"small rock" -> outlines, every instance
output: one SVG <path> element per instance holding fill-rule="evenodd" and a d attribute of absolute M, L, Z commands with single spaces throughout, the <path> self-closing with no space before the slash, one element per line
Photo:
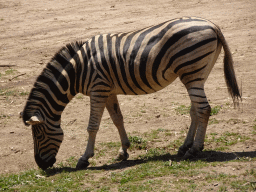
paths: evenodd
<path fill-rule="evenodd" d="M 45 176 L 37 175 L 35 176 L 38 178 L 45 178 Z"/>

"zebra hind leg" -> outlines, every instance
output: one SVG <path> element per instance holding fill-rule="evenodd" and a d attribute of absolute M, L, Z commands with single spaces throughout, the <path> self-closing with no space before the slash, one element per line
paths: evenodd
<path fill-rule="evenodd" d="M 206 97 L 204 90 L 203 85 L 201 86 L 194 86 L 189 88 L 188 91 L 192 104 L 191 114 L 192 121 L 190 129 L 188 133 L 188 135 L 184 143 L 179 150 L 179 154 L 186 151 L 185 156 L 184 154 L 183 159 L 188 159 L 192 158 L 197 155 L 197 153 L 203 150 L 204 146 L 204 140 L 207 126 L 211 110 L 211 108 Z M 193 138 L 194 138 L 194 142 L 191 142 Z"/>
<path fill-rule="evenodd" d="M 122 145 L 120 149 L 119 148 L 119 153 L 117 157 L 117 160 L 127 160 L 129 156 L 128 152 L 127 154 L 127 150 L 130 146 L 130 143 L 127 136 L 124 126 L 123 118 L 116 95 L 110 95 L 107 101 L 106 107 L 110 115 L 113 122 L 117 128 L 120 136 Z"/>
<path fill-rule="evenodd" d="M 94 150 L 96 135 L 99 128 L 100 123 L 104 110 L 108 96 L 102 95 L 98 94 L 92 94 L 90 97 L 90 102 L 91 106 L 90 113 L 89 124 L 87 130 L 89 134 L 88 142 L 87 145 L 85 153 L 82 156 L 79 160 L 77 164 L 76 169 L 86 169 L 89 164 L 88 159 L 94 156 Z"/>
<path fill-rule="evenodd" d="M 198 124 L 198 121 L 196 113 L 195 105 L 192 103 L 190 111 L 191 120 L 191 124 L 186 138 L 184 144 L 180 147 L 178 152 L 178 156 L 184 156 L 187 151 L 192 147 L 194 140 L 194 139 Z"/>

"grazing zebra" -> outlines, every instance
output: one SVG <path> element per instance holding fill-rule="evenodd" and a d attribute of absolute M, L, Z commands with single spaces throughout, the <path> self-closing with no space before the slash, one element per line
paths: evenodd
<path fill-rule="evenodd" d="M 82 169 L 88 166 L 88 159 L 94 156 L 95 139 L 104 109 L 106 107 L 120 135 L 122 145 L 119 151 L 119 160 L 126 160 L 128 156 L 127 150 L 130 145 L 124 126 L 123 119 L 117 99 L 117 94 L 136 95 L 152 93 L 162 89 L 171 83 L 178 77 L 185 86 L 191 99 L 191 125 L 184 143 L 179 149 L 178 154 L 187 159 L 194 156 L 203 149 L 204 139 L 207 125 L 211 110 L 204 91 L 204 84 L 223 47 L 225 52 L 224 63 L 224 70 L 227 86 L 234 102 L 238 102 L 241 97 L 235 76 L 232 57 L 230 50 L 219 27 L 209 21 L 199 18 L 185 17 L 164 22 L 158 25 L 127 33 L 106 34 L 94 36 L 87 41 L 70 43 L 57 52 L 38 77 L 32 89 L 22 114 L 23 121 L 27 126 L 32 125 L 34 144 L 35 160 L 40 168 L 46 169 L 55 163 L 55 158 L 63 138 L 63 132 L 60 126 L 61 122 L 61 114 L 65 107 L 78 92 L 90 96 L 90 116 L 88 128 L 89 137 L 86 151 L 78 161 L 77 168 Z"/>

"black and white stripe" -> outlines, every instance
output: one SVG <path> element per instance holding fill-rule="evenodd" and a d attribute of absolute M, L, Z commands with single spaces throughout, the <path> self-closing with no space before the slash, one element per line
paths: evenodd
<path fill-rule="evenodd" d="M 118 128 L 122 143 L 119 156 L 122 160 L 128 158 L 127 150 L 129 143 L 123 124 L 123 120 L 116 96 L 120 94 L 132 95 L 149 94 L 162 89 L 179 77 L 187 89 L 192 103 L 191 112 L 192 123 L 186 139 L 178 154 L 189 157 L 202 149 L 207 124 L 211 109 L 204 91 L 204 84 L 223 46 L 225 53 L 224 64 L 227 86 L 234 100 L 240 96 L 234 73 L 232 57 L 227 44 L 219 28 L 211 22 L 203 19 L 186 17 L 165 22 L 158 25 L 127 33 L 97 35 L 85 42 L 77 42 L 69 44 L 61 49 L 48 64 L 36 81 L 29 97 L 23 113 L 23 119 L 26 125 L 31 124 L 34 138 L 36 161 L 40 167 L 47 168 L 53 164 L 64 134 L 60 127 L 61 113 L 72 98 L 78 93 L 90 96 L 91 107 L 90 118 L 88 127 L 89 139 L 86 151 L 78 163 L 78 169 L 86 166 L 88 158 L 93 156 L 94 144 L 96 135 L 104 108 L 107 107 L 113 121 Z"/>

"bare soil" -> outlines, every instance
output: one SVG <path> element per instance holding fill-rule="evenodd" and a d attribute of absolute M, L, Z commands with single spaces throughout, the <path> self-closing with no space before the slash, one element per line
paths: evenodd
<path fill-rule="evenodd" d="M 128 1 L 120 0 L 96 0 L 92 1 L 50 0 L 43 1 L 33 0 L 28 1 L 24 0 L 0 0 L 0 125 L 0 174 L 17 172 L 37 167 L 33 155 L 33 142 L 30 128 L 25 127 L 19 117 L 19 112 L 23 110 L 28 94 L 35 80 L 50 59 L 62 46 L 73 41 L 84 40 L 100 33 L 125 32 L 160 23 L 164 21 L 183 16 L 196 16 L 208 19 L 219 25 L 232 51 L 237 79 L 242 91 L 242 102 L 239 108 L 233 108 L 232 100 L 228 94 L 223 74 L 222 52 L 205 85 L 206 93 L 212 106 L 222 106 L 220 112 L 213 117 L 220 123 L 208 125 L 207 134 L 215 133 L 221 136 L 224 132 L 237 133 L 251 139 L 231 145 L 225 152 L 214 151 L 218 143 L 208 143 L 204 148 L 210 152 L 204 152 L 203 156 L 210 155 L 211 161 L 228 161 L 241 156 L 249 158 L 256 156 L 256 135 L 253 127 L 256 123 L 256 28 L 255 24 L 256 16 L 256 1 L 240 0 L 193 0 L 189 1 L 181 0 L 142 0 L 138 1 L 132 0 Z M 125 121 L 126 131 L 132 135 L 138 135 L 161 128 L 170 130 L 172 134 L 161 142 L 157 142 L 154 147 L 161 147 L 176 139 L 186 132 L 190 122 L 189 114 L 181 115 L 174 110 L 181 105 L 189 106 L 190 102 L 186 90 L 178 79 L 165 89 L 154 94 L 139 96 L 118 96 Z M 63 113 L 62 120 L 62 126 L 65 136 L 63 143 L 57 157 L 57 164 L 72 156 L 79 157 L 84 152 L 88 135 L 86 131 L 89 115 L 89 99 L 80 95 L 72 100 Z M 107 112 L 105 112 L 102 121 L 100 129 L 97 136 L 96 147 L 100 147 L 99 143 L 114 141 L 119 141 L 118 133 L 111 121 Z M 224 167 L 213 167 L 209 169 L 231 172 L 235 170 L 239 173 L 256 167 L 256 161 L 240 164 L 233 162 Z M 110 156 L 105 156 L 96 161 L 98 166 L 104 165 L 108 160 L 114 158 Z M 133 151 L 130 155 L 131 159 L 147 151 Z"/>

